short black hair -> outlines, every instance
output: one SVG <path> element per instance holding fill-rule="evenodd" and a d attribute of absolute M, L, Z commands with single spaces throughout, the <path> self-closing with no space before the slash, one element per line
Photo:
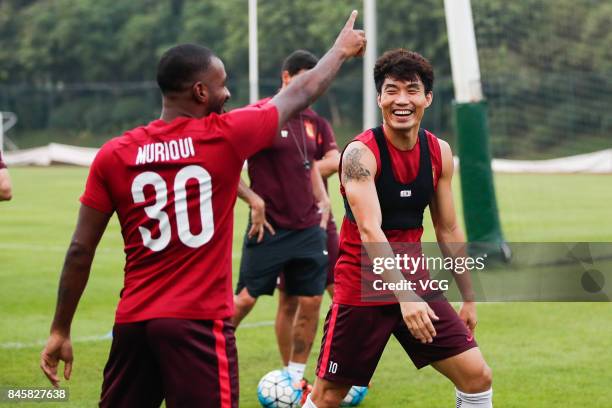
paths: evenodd
<path fill-rule="evenodd" d="M 420 79 L 424 86 L 426 95 L 433 90 L 434 76 L 433 68 L 430 62 L 419 53 L 401 48 L 385 52 L 376 62 L 374 69 L 374 77 L 376 89 L 380 95 L 382 86 L 386 77 L 400 80 L 413 81 Z"/>
<path fill-rule="evenodd" d="M 195 80 L 197 75 L 207 70 L 214 55 L 210 49 L 196 44 L 181 44 L 168 49 L 162 56 L 159 62 L 157 72 L 157 82 L 162 93 L 164 94 L 183 91 L 192 85 Z"/>
<path fill-rule="evenodd" d="M 282 65 L 281 73 L 287 70 L 290 76 L 294 76 L 302 70 L 306 69 L 307 70 L 312 69 L 318 63 L 318 59 L 315 55 L 308 51 L 304 50 L 296 50 L 289 55 L 284 61 Z"/>

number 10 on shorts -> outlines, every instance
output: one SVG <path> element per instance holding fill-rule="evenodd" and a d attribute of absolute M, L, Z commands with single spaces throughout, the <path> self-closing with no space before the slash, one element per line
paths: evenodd
<path fill-rule="evenodd" d="M 336 362 L 330 361 L 329 363 L 328 372 L 334 374 L 336 373 L 338 368 L 338 364 Z"/>

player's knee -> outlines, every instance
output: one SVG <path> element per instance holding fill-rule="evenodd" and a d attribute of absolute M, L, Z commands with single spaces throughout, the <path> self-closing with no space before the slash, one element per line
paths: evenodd
<path fill-rule="evenodd" d="M 299 299 L 299 306 L 302 312 L 308 313 L 312 312 L 317 313 L 320 308 L 322 301 L 322 296 L 301 296 Z"/>
<path fill-rule="evenodd" d="M 10 181 L 6 178 L 2 177 L 1 173 L 0 176 L 0 200 L 11 200 L 12 196 L 12 189 Z"/>
<path fill-rule="evenodd" d="M 255 298 L 248 296 L 249 297 L 244 297 L 242 300 L 243 307 L 250 309 L 253 308 L 256 302 L 256 298 Z"/>
<path fill-rule="evenodd" d="M 296 297 L 292 296 L 285 296 L 279 303 L 279 313 L 292 316 L 296 313 L 298 306 L 298 300 Z"/>
<path fill-rule="evenodd" d="M 236 307 L 251 310 L 249 309 L 253 308 L 257 300 L 257 298 L 251 296 L 245 288 L 237 295 L 234 298 L 235 303 Z"/>
<path fill-rule="evenodd" d="M 482 388 L 481 386 L 482 391 L 486 391 L 492 387 L 492 378 L 493 380 L 492 370 L 489 366 L 485 364 L 482 377 Z"/>
<path fill-rule="evenodd" d="M 466 393 L 478 393 L 483 392 L 489 390 L 492 386 L 492 372 L 491 368 L 487 364 L 483 364 L 481 368 L 477 370 L 475 370 L 473 374 L 467 378 L 461 390 Z"/>
<path fill-rule="evenodd" d="M 0 186 L 0 200 L 8 201 L 12 199 L 12 191 L 10 187 L 6 187 Z"/>

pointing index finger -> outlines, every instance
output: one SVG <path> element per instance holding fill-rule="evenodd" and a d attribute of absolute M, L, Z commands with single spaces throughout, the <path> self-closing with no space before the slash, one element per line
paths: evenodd
<path fill-rule="evenodd" d="M 352 30 L 358 14 L 358 12 L 357 10 L 353 10 L 347 21 L 345 25 L 345 29 L 350 29 Z"/>

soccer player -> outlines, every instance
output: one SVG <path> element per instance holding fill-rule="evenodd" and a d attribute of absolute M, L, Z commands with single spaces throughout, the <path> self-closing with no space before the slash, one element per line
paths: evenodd
<path fill-rule="evenodd" d="M 371 303 L 361 287 L 361 248 L 363 244 L 369 258 L 393 257 L 392 243 L 419 243 L 423 232 L 423 212 L 428 205 L 438 242 L 444 256 L 456 256 L 458 251 L 448 244 L 466 242 L 457 221 L 451 189 L 453 158 L 449 145 L 420 127 L 424 111 L 432 102 L 433 70 L 429 62 L 418 53 L 402 49 L 385 52 L 375 63 L 374 74 L 378 104 L 382 113 L 383 125 L 360 134 L 344 150 L 341 161 L 341 189 L 347 211 L 341 230 L 339 259 L 336 265 L 334 300 L 326 320 L 314 387 L 305 407 L 337 407 L 352 385 L 367 386 L 390 336 L 396 337 L 417 368 L 431 365 L 453 382 L 456 388 L 457 408 L 483 408 L 492 406 L 492 375 L 473 337 L 477 318 L 469 274 L 455 274 L 464 302 L 458 315 L 442 294 L 431 291 L 397 291 L 390 294 L 395 297 L 385 302 Z M 382 274 L 386 282 L 427 280 L 429 271 L 421 269 L 413 275 L 404 275 L 399 270 L 391 268 Z"/>
<path fill-rule="evenodd" d="M 275 331 L 279 348 L 284 366 L 289 368 L 290 357 L 293 346 L 293 330 L 299 305 L 298 296 L 288 294 L 285 287 L 284 273 L 281 272 L 279 286 L 279 300 L 277 313 L 275 321 Z M 327 179 L 337 172 L 340 156 L 332 127 L 326 119 L 318 115 L 309 108 L 307 111 L 313 114 L 312 120 L 316 123 L 316 148 L 314 165 L 321 176 L 326 194 L 328 190 Z M 327 240 L 326 245 L 328 260 L 326 287 L 326 292 L 333 298 L 333 269 L 337 259 L 339 239 L 330 204 L 328 221 L 325 227 Z M 287 84 L 300 71 L 306 68 L 312 68 L 317 62 L 316 57 L 308 53 L 303 53 L 299 59 L 293 58 L 291 64 L 285 64 L 287 73 L 283 73 L 283 83 Z M 303 378 L 302 385 L 304 392 L 302 397 L 303 403 L 312 386 Z M 301 376 L 302 367 L 297 366 L 298 370 L 291 370 Z"/>
<path fill-rule="evenodd" d="M 271 147 L 258 153 L 249 159 L 248 164 L 251 188 L 242 183 L 238 194 L 251 206 L 251 218 L 244 241 L 239 279 L 236 290 L 234 323 L 236 327 L 252 309 L 260 295 L 273 295 L 280 274 L 282 278 L 280 286 L 279 309 L 276 322 L 276 333 L 282 360 L 296 386 L 302 381 L 306 362 L 310 353 L 318 324 L 321 296 L 328 283 L 328 260 L 326 240 L 328 221 L 329 201 L 317 161 L 338 153 L 331 126 L 311 109 L 307 108 L 287 121 Z M 318 60 L 312 53 L 302 50 L 297 50 L 287 57 L 283 63 L 281 71 L 282 89 L 287 88 L 292 81 L 315 66 Z"/>
<path fill-rule="evenodd" d="M 69 379 L 74 361 L 69 328 L 80 297 L 85 287 L 97 245 L 113 212 L 117 213 L 124 237 L 126 260 L 124 286 L 116 313 L 111 350 L 105 369 L 100 405 L 104 407 L 159 406 L 163 398 L 168 406 L 236 407 L 238 403 L 238 381 L 234 330 L 229 320 L 233 313 L 231 274 L 231 253 L 233 229 L 233 212 L 242 164 L 247 157 L 271 145 L 277 132 L 292 115 L 302 110 L 325 91 L 345 60 L 361 54 L 365 46 L 364 32 L 352 29 L 358 12 L 353 11 L 333 46 L 314 69 L 303 75 L 266 104 L 223 113 L 223 107 L 230 95 L 225 85 L 226 75 L 222 61 L 205 47 L 187 44 L 173 47 L 163 55 L 158 66 L 157 80 L 163 95 L 163 107 L 160 119 L 109 141 L 99 151 L 90 170 L 75 231 L 67 253 L 59 284 L 58 299 L 48 341 L 41 355 L 41 368 L 54 387 L 59 385 L 58 366 L 60 360 L 65 361 L 64 378 Z"/>
<path fill-rule="evenodd" d="M 10 176 L 7 167 L 2 158 L 2 152 L 0 149 L 0 201 L 11 200 L 12 196 L 12 186 Z"/>

